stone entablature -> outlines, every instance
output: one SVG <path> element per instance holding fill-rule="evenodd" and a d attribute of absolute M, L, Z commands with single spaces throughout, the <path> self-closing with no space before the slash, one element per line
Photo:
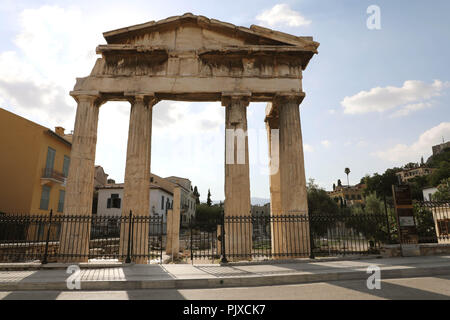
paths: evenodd
<path fill-rule="evenodd" d="M 182 51 L 172 51 L 168 48 L 134 45 L 102 45 L 97 48 L 97 53 L 104 56 L 98 60 L 90 76 L 139 76 L 146 75 L 165 77 L 175 76 L 184 77 L 189 76 L 212 77 L 248 77 L 287 78 L 301 78 L 305 61 L 309 52 L 297 47 L 287 46 L 261 46 L 229 47 Z"/>
<path fill-rule="evenodd" d="M 245 28 L 196 15 L 186 14 L 185 15 L 104 33 L 107 44 L 98 46 L 97 53 L 103 55 L 97 61 L 89 77 L 78 79 L 73 93 L 95 90 L 103 94 L 106 99 L 127 100 L 130 92 L 153 92 L 157 98 L 196 101 L 214 101 L 221 100 L 221 92 L 252 92 L 251 101 L 266 101 L 279 92 L 294 92 L 302 94 L 302 73 L 312 56 L 317 53 L 318 43 L 313 41 L 311 37 L 298 37 L 256 26 Z"/>

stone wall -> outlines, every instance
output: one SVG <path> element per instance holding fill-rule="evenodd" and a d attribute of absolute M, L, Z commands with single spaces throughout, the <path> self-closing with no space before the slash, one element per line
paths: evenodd
<path fill-rule="evenodd" d="M 419 244 L 420 252 L 420 256 L 430 256 L 437 255 L 450 254 L 450 244 L 445 244 L 431 243 L 429 244 Z M 385 245 L 380 249 L 380 253 L 384 258 L 395 257 L 402 257 L 400 245 L 396 244 L 394 245 Z"/>

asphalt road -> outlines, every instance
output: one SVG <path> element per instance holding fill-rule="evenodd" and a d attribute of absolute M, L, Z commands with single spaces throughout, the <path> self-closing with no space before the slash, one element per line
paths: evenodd
<path fill-rule="evenodd" d="M 29 300 L 100 300 L 163 300 L 167 299 L 174 300 L 191 300 L 195 299 L 202 300 L 281 300 L 342 299 L 346 300 L 397 299 L 415 299 L 450 300 L 450 276 L 441 276 L 439 277 L 429 277 L 394 279 L 382 280 L 380 289 L 368 290 L 365 280 L 340 281 L 325 283 L 316 283 L 292 285 L 234 288 L 206 289 L 162 289 L 119 291 L 30 291 L 0 292 L 0 299 Z"/>

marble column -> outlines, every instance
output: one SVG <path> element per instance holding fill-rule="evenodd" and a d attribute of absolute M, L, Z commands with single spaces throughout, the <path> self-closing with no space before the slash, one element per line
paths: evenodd
<path fill-rule="evenodd" d="M 70 93 L 78 103 L 73 136 L 72 143 L 70 166 L 65 191 L 64 216 L 79 216 L 80 218 L 74 218 L 63 223 L 61 228 L 59 254 L 61 257 L 60 262 L 87 262 L 89 253 L 90 225 L 89 218 L 92 214 L 95 166 L 95 156 L 96 150 L 98 118 L 100 103 L 99 92 L 92 92 L 76 92 Z"/>
<path fill-rule="evenodd" d="M 225 207 L 224 212 L 226 217 L 251 217 L 249 166 L 248 139 L 247 130 L 247 108 L 249 104 L 250 94 L 232 94 L 228 95 L 222 94 L 222 105 L 225 106 L 226 129 L 225 154 Z M 237 260 L 249 258 L 251 253 L 252 245 L 252 226 L 249 219 L 245 220 L 234 219 L 236 220 L 227 220 L 225 226 L 225 249 L 228 255 L 228 260 Z"/>
<path fill-rule="evenodd" d="M 271 245 L 273 258 L 277 258 L 282 257 L 283 253 L 282 249 L 284 241 L 282 229 L 283 225 L 281 219 L 282 214 L 281 203 L 280 183 L 279 156 L 279 121 L 278 114 L 267 116 L 265 120 L 268 140 L 269 170 L 270 199 L 271 231 Z M 269 103 L 267 109 L 272 110 L 272 103 Z"/>
<path fill-rule="evenodd" d="M 179 254 L 179 234 L 180 228 L 181 206 L 181 187 L 175 187 L 173 194 L 173 208 L 167 212 L 167 221 L 166 254 L 171 256 L 173 260 L 178 258 Z"/>
<path fill-rule="evenodd" d="M 307 219 L 308 211 L 306 183 L 304 163 L 304 158 L 299 106 L 304 97 L 304 94 L 280 94 L 274 98 L 274 105 L 278 109 L 279 119 L 279 131 L 280 177 L 281 213 L 289 217 L 283 219 L 283 235 L 279 250 L 288 257 L 300 257 L 309 256 L 310 245 L 309 242 L 309 224 Z"/>
<path fill-rule="evenodd" d="M 136 95 L 131 101 L 131 107 L 127 151 L 122 212 L 122 217 L 128 217 L 131 210 L 133 216 L 132 241 L 132 261 L 139 264 L 143 264 L 147 263 L 149 250 L 148 245 L 150 206 L 150 200 L 149 196 L 150 188 L 151 143 L 152 117 L 152 107 L 157 101 L 154 96 L 142 95 Z M 128 249 L 128 235 L 129 229 L 128 222 L 122 224 L 121 232 L 120 251 L 120 256 L 125 256 Z"/>

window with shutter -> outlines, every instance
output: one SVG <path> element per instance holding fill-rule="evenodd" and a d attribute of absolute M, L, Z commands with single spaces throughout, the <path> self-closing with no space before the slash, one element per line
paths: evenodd
<path fill-rule="evenodd" d="M 63 212 L 64 202 L 65 195 L 65 191 L 64 190 L 60 190 L 59 193 L 58 208 L 58 212 Z"/>
<path fill-rule="evenodd" d="M 48 210 L 49 203 L 50 191 L 51 188 L 48 186 L 43 186 L 42 189 L 40 204 L 40 209 L 44 210 Z"/>
<path fill-rule="evenodd" d="M 52 170 L 54 167 L 54 163 L 56 151 L 53 148 L 49 147 L 48 146 L 48 150 L 46 162 L 46 169 L 48 169 Z"/>
<path fill-rule="evenodd" d="M 70 162 L 70 158 L 68 156 L 64 156 L 63 169 L 63 173 L 65 177 L 68 177 L 69 168 Z"/>

